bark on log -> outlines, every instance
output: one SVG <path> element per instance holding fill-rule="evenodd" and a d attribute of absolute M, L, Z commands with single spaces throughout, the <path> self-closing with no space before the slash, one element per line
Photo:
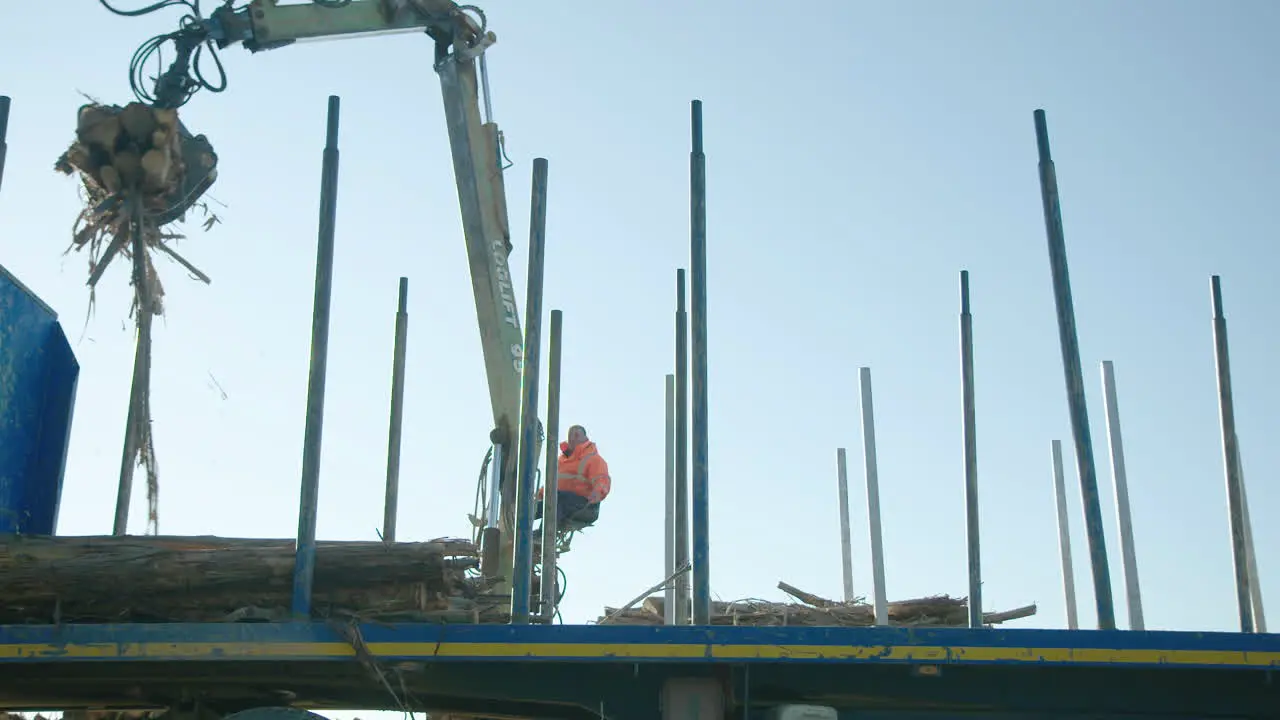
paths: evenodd
<path fill-rule="evenodd" d="M 242 608 L 272 609 L 289 606 L 295 552 L 293 540 L 198 537 L 50 537 L 0 536 L 0 622 L 103 620 L 217 621 Z M 464 572 L 448 559 L 476 557 L 474 545 L 456 539 L 420 543 L 320 542 L 317 546 L 313 602 L 318 614 L 345 613 L 375 617 L 383 614 L 428 613 L 450 609 L 449 597 L 469 594 Z"/>

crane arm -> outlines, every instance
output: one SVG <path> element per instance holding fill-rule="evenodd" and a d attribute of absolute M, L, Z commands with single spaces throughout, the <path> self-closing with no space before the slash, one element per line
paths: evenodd
<path fill-rule="evenodd" d="M 222 48 L 237 43 L 254 52 L 278 48 L 303 40 L 407 31 L 424 31 L 435 40 L 434 68 L 439 75 L 494 421 L 493 443 L 502 447 L 499 471 L 501 517 L 491 517 L 485 545 L 486 574 L 509 576 L 513 515 L 524 340 L 508 260 L 512 248 L 505 193 L 500 130 L 489 115 L 487 88 L 484 93 L 485 116 L 481 114 L 480 98 L 484 77 L 483 52 L 497 40 L 478 9 L 446 0 L 317 0 L 304 4 L 281 4 L 276 0 L 254 0 L 244 7 L 221 6 L 203 25 L 208 39 Z M 540 438 L 534 456 L 541 456 Z"/>
<path fill-rule="evenodd" d="M 245 7 L 222 6 L 214 12 L 209 21 L 220 48 L 238 42 L 253 52 L 273 49 L 300 41 L 398 32 L 425 31 L 438 41 L 459 45 L 467 59 L 473 59 L 496 40 L 493 34 L 485 31 L 483 14 L 473 7 L 461 6 L 451 0 L 313 0 L 307 3 L 280 4 L 279 0 L 253 0 Z M 480 17 L 478 22 L 466 10 L 475 11 Z"/>

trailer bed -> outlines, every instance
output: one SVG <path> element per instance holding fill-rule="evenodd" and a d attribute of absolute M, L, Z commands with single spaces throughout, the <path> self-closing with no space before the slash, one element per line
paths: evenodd
<path fill-rule="evenodd" d="M 940 717 L 962 712 L 984 717 L 1029 717 L 1046 713 L 1095 717 L 1276 717 L 1280 712 L 1280 636 L 1226 633 L 884 628 L 649 627 L 341 624 L 330 622 L 26 626 L 0 626 L 0 709 L 128 708 L 169 706 L 195 696 L 222 713 L 275 703 L 314 708 L 405 709 L 565 717 L 656 718 L 663 681 L 679 675 L 721 678 L 736 706 L 798 701 L 832 705 L 870 717 Z"/>

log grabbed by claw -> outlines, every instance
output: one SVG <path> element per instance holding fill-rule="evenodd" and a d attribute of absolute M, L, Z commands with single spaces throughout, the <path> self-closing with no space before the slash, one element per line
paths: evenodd
<path fill-rule="evenodd" d="M 122 107 L 92 102 L 79 108 L 75 140 L 55 163 L 55 170 L 67 175 L 79 174 L 86 202 L 76 221 L 70 250 L 86 250 L 89 260 L 90 311 L 92 311 L 95 287 L 115 257 L 122 255 L 131 259 L 137 341 L 122 464 L 115 533 L 125 534 L 134 463 L 142 463 L 147 473 L 148 527 L 158 532 L 158 473 L 151 427 L 150 394 L 151 318 L 163 314 L 163 289 L 150 250 L 162 251 L 203 283 L 211 280 L 172 248 L 170 242 L 184 236 L 162 227 L 185 218 L 185 213 L 197 204 L 206 211 L 205 230 L 218 221 L 199 200 L 216 178 L 217 157 L 205 136 L 192 136 L 179 119 L 176 108 L 158 108 L 134 101 Z"/>
<path fill-rule="evenodd" d="M 180 219 L 200 198 L 216 180 L 217 156 L 205 135 L 192 136 L 181 122 L 175 109 L 155 108 L 134 101 L 123 107 L 91 103 L 81 107 L 78 114 L 76 140 L 54 166 L 65 174 L 79 173 L 93 205 L 119 207 L 125 199 L 140 199 L 146 212 L 161 226 Z"/>

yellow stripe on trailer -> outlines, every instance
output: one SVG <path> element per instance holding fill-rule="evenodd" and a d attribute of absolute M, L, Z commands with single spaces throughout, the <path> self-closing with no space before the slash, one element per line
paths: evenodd
<path fill-rule="evenodd" d="M 365 646 L 373 656 L 410 660 L 447 659 L 500 660 L 538 659 L 553 660 L 595 659 L 648 660 L 785 660 L 963 664 L 1182 665 L 1253 668 L 1280 667 L 1280 652 L 1188 649 L 1142 649 L 902 645 L 898 646 L 632 643 L 516 643 L 446 642 L 372 642 Z M 341 642 L 147 642 L 139 643 L 52 644 L 44 643 L 0 645 L 0 660 L 232 660 L 277 659 L 322 660 L 352 658 L 358 654 L 352 645 Z"/>

